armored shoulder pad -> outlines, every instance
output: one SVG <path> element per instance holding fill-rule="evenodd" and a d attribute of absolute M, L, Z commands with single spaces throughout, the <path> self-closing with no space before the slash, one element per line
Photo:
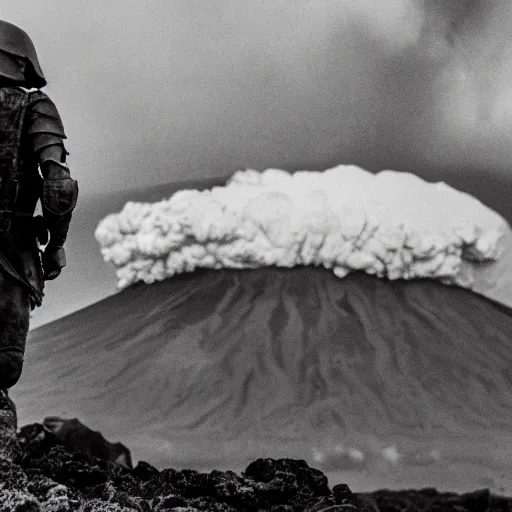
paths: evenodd
<path fill-rule="evenodd" d="M 63 137 L 52 133 L 44 133 L 39 133 L 33 134 L 33 139 L 32 146 L 36 154 L 43 149 L 47 147 L 55 145 L 64 148 Z"/>
<path fill-rule="evenodd" d="M 27 132 L 30 135 L 40 134 L 41 133 L 52 134 L 64 139 L 66 138 L 64 127 L 56 106 L 50 98 L 44 93 L 40 91 L 32 92 L 27 112 L 28 120 L 29 124 Z"/>

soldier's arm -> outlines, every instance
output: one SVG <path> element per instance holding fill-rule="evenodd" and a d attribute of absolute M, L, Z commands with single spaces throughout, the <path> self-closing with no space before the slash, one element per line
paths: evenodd
<path fill-rule="evenodd" d="M 78 184 L 71 176 L 66 160 L 67 152 L 63 143 L 66 137 L 60 116 L 54 103 L 43 93 L 39 91 L 34 94 L 28 114 L 29 118 L 29 123 L 28 135 L 31 139 L 33 151 L 37 158 L 43 179 L 43 187 L 41 195 L 41 203 L 44 220 L 50 235 L 50 239 L 43 256 L 43 263 L 45 274 L 45 279 L 53 279 L 59 275 L 60 271 L 66 264 L 65 253 L 63 247 L 66 240 L 73 211 L 76 204 L 78 193 Z"/>

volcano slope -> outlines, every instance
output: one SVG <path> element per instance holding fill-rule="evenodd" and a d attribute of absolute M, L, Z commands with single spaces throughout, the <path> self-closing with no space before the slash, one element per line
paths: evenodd
<path fill-rule="evenodd" d="M 327 474 L 332 482 L 344 481 L 357 491 L 388 487 L 398 488 L 431 486 L 463 492 L 484 486 L 511 496 L 512 444 L 512 310 L 469 291 L 425 280 L 390 281 L 359 273 L 338 280 L 329 270 L 305 267 L 292 269 L 226 270 L 197 271 L 150 285 L 138 284 L 69 316 L 30 332 L 23 378 L 10 394 L 18 405 L 19 423 L 40 422 L 45 415 L 76 417 L 113 440 L 127 444 L 136 459 L 144 459 L 158 467 L 239 470 L 256 457 L 301 457 Z"/>

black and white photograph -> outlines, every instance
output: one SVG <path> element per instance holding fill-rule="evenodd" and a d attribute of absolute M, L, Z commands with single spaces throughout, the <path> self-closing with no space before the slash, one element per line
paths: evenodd
<path fill-rule="evenodd" d="M 507 512 L 512 508 L 512 3 L 506 0 L 51 0 L 5 1 L 0 10 L 0 512 Z"/>

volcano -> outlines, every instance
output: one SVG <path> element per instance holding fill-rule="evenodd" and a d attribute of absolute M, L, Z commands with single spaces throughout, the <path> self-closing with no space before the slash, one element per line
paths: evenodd
<path fill-rule="evenodd" d="M 140 282 L 86 308 L 29 332 L 24 373 L 11 395 L 17 404 L 20 424 L 39 421 L 46 415 L 78 418 L 110 439 L 120 440 L 130 448 L 135 459 L 143 459 L 158 467 L 239 470 L 256 457 L 300 457 L 338 481 L 345 481 L 356 490 L 429 486 L 462 491 L 484 486 L 511 494 L 512 488 L 506 477 L 512 469 L 510 419 L 512 415 L 512 309 L 469 291 L 430 280 L 391 281 L 356 272 L 340 280 L 325 268 L 297 267 L 292 269 L 264 268 L 252 270 L 199 270 L 149 285 Z"/>

